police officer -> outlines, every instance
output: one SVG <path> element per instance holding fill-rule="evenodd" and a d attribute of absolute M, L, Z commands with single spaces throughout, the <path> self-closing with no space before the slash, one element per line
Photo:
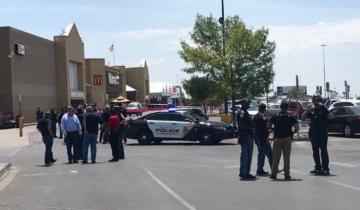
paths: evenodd
<path fill-rule="evenodd" d="M 321 96 L 313 96 L 312 100 L 314 105 L 308 108 L 303 114 L 303 118 L 310 118 L 310 122 L 309 137 L 311 141 L 315 166 L 314 170 L 309 172 L 316 175 L 329 175 L 329 160 L 327 148 L 328 136 L 327 134 L 328 130 L 328 116 L 329 112 L 321 102 L 322 100 Z M 321 152 L 321 159 L 320 156 L 319 149 Z"/>
<path fill-rule="evenodd" d="M 271 146 L 268 141 L 269 134 L 268 123 L 268 118 L 266 114 L 266 105 L 264 104 L 260 104 L 258 113 L 254 116 L 253 120 L 253 124 L 255 128 L 256 133 L 255 134 L 255 142 L 258 148 L 258 154 L 257 171 L 257 175 L 259 176 L 263 176 L 268 175 L 268 172 L 264 171 L 263 166 L 264 168 L 265 156 L 267 157 L 269 162 L 270 168 L 272 167 L 273 158 L 272 157 L 272 150 Z"/>
<path fill-rule="evenodd" d="M 270 178 L 275 179 L 277 178 L 278 168 L 281 156 L 281 153 L 283 153 L 284 163 L 284 172 L 285 180 L 291 180 L 290 171 L 290 162 L 291 148 L 292 140 L 291 139 L 294 133 L 298 132 L 299 128 L 296 118 L 292 116 L 288 113 L 288 102 L 282 102 L 280 106 L 281 110 L 277 115 L 273 116 L 270 120 L 270 125 L 274 125 L 274 134 L 273 151 L 273 155 L 272 172 Z"/>
<path fill-rule="evenodd" d="M 250 101 L 248 99 L 244 99 L 240 101 L 241 105 L 241 108 L 238 113 L 237 115 L 238 133 L 238 139 L 240 146 L 241 144 L 240 166 L 240 172 L 239 177 L 243 180 L 252 180 L 256 179 L 256 177 L 250 174 L 251 165 L 252 159 L 254 140 L 253 139 L 254 133 L 254 129 L 251 118 L 247 110 L 249 110 L 248 109 L 250 105 Z"/>

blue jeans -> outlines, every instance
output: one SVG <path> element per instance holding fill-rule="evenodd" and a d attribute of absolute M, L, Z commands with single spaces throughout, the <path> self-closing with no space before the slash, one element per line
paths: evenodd
<path fill-rule="evenodd" d="M 250 173 L 252 159 L 254 142 L 253 137 L 252 135 L 248 134 L 242 134 L 240 136 L 242 144 L 241 145 L 240 166 L 240 176 L 244 177 L 249 175 Z"/>
<path fill-rule="evenodd" d="M 265 156 L 268 158 L 270 169 L 272 166 L 273 159 L 272 154 L 272 150 L 271 146 L 267 143 L 267 140 L 268 139 L 259 137 L 256 142 L 258 149 L 258 157 L 257 168 L 257 172 L 261 172 L 265 171 L 263 169 L 265 162 Z"/>
<path fill-rule="evenodd" d="M 83 144 L 83 160 L 86 161 L 88 160 L 88 148 L 90 144 L 91 152 L 91 161 L 95 162 L 96 158 L 96 153 L 97 149 L 96 148 L 97 138 L 97 134 L 93 133 L 87 133 L 86 135 L 85 133 Z"/>

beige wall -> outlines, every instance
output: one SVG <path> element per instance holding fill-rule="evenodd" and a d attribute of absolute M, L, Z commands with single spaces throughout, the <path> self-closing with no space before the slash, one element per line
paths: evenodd
<path fill-rule="evenodd" d="M 149 95 L 149 77 L 148 70 L 146 62 L 144 66 L 145 67 L 126 68 L 126 83 L 137 90 L 136 97 L 137 101 L 142 103 L 146 103 Z"/>
<path fill-rule="evenodd" d="M 54 37 L 55 44 L 56 60 L 56 71 L 57 79 L 58 107 L 64 107 L 72 104 L 72 100 L 79 100 L 84 102 L 82 103 L 86 103 L 85 96 L 86 98 L 85 78 L 84 44 L 81 39 L 75 24 L 74 24 L 68 34 L 63 35 Z M 78 64 L 78 78 L 79 90 L 83 92 L 83 97 L 71 97 L 71 93 L 69 81 L 70 81 L 69 68 L 71 62 Z"/>
<path fill-rule="evenodd" d="M 90 94 L 89 92 L 91 101 L 88 101 L 88 103 L 94 103 L 98 105 L 99 106 L 104 107 L 105 105 L 106 84 L 105 69 L 105 60 L 103 59 L 86 59 L 86 69 L 87 85 L 90 85 Z M 102 77 L 102 84 L 100 85 L 95 85 L 94 82 L 94 75 L 101 75 Z"/>

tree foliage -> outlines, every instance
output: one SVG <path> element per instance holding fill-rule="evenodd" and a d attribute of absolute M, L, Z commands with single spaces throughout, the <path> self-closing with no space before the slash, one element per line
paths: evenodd
<path fill-rule="evenodd" d="M 217 96 L 223 96 L 224 94 L 233 95 L 237 95 L 243 97 L 254 97 L 259 96 L 268 91 L 274 77 L 273 66 L 275 43 L 268 40 L 268 30 L 264 28 L 254 30 L 247 28 L 243 21 L 237 16 L 225 18 L 225 38 L 226 42 L 225 47 L 226 55 L 224 56 L 222 52 L 222 25 L 212 16 L 207 16 L 197 15 L 193 30 L 190 34 L 192 43 L 181 41 L 180 57 L 189 65 L 183 71 L 189 74 L 200 74 L 205 76 L 213 82 L 213 86 L 217 86 Z"/>
<path fill-rule="evenodd" d="M 185 90 L 191 97 L 193 102 L 199 104 L 200 104 L 204 103 L 207 99 L 211 98 L 212 94 L 214 88 L 212 82 L 207 78 L 206 77 L 192 76 L 191 79 L 183 81 L 183 86 Z"/>

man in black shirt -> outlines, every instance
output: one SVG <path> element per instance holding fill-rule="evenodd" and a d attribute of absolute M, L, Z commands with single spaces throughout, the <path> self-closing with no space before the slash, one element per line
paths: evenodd
<path fill-rule="evenodd" d="M 50 112 L 46 112 L 45 118 L 44 118 L 38 122 L 37 127 L 38 131 L 41 133 L 43 142 L 45 145 L 45 166 L 49 166 L 57 160 L 53 158 L 52 148 L 53 144 L 53 140 L 54 136 L 52 132 L 52 123 L 50 119 Z"/>
<path fill-rule="evenodd" d="M 65 109 L 61 109 L 61 111 L 58 115 L 57 119 L 59 126 L 59 139 L 62 139 L 63 137 L 63 132 L 61 126 L 61 120 L 63 116 L 65 113 Z"/>
<path fill-rule="evenodd" d="M 110 117 L 110 108 L 108 107 L 106 107 L 101 115 L 101 118 L 104 123 L 103 124 L 100 131 L 99 143 L 103 142 L 103 144 L 109 142 L 108 122 Z"/>
<path fill-rule="evenodd" d="M 282 102 L 280 106 L 281 110 L 280 113 L 272 117 L 270 121 L 270 125 L 274 125 L 274 132 L 273 153 L 273 157 L 272 172 L 270 178 L 275 179 L 278 172 L 278 167 L 281 157 L 281 153 L 283 153 L 284 163 L 284 170 L 285 180 L 291 180 L 290 171 L 290 163 L 291 147 L 292 141 L 291 143 L 291 138 L 294 133 L 298 132 L 299 128 L 296 118 L 288 114 L 288 102 Z M 294 132 L 293 130 L 294 127 Z"/>
<path fill-rule="evenodd" d="M 255 142 L 258 148 L 258 154 L 257 171 L 257 175 L 260 176 L 268 175 L 268 172 L 264 171 L 263 166 L 264 168 L 265 156 L 267 157 L 269 162 L 270 168 L 272 167 L 273 158 L 272 157 L 272 151 L 271 146 L 268 141 L 269 134 L 268 123 L 268 118 L 266 114 L 266 105 L 264 104 L 260 104 L 259 107 L 259 111 L 253 118 L 253 122 L 255 129 L 256 133 L 255 134 Z"/>
<path fill-rule="evenodd" d="M 252 180 L 256 179 L 256 177 L 250 174 L 253 150 L 254 140 L 253 141 L 254 133 L 254 129 L 251 118 L 247 110 L 249 110 L 248 109 L 250 105 L 250 101 L 244 98 L 241 102 L 241 108 L 238 113 L 237 115 L 238 133 L 239 133 L 238 140 L 241 146 L 240 165 L 240 172 L 239 177 L 243 180 Z"/>
<path fill-rule="evenodd" d="M 57 115 L 54 108 L 51 108 L 50 115 L 50 119 L 52 123 L 51 122 L 52 132 L 54 134 L 54 138 L 57 138 L 56 129 L 57 119 Z"/>
<path fill-rule="evenodd" d="M 328 134 L 328 118 L 329 112 L 321 102 L 322 100 L 321 96 L 314 96 L 313 101 L 314 107 L 310 107 L 303 113 L 303 118 L 310 118 L 310 122 L 309 137 L 311 141 L 313 153 L 313 157 L 315 164 L 315 169 L 309 173 L 317 175 L 330 175 L 329 168 L 329 160 L 327 148 L 328 137 L 327 132 Z M 320 154 L 319 150 L 321 150 L 321 162 L 320 159 Z"/>
<path fill-rule="evenodd" d="M 42 112 L 38 106 L 35 116 L 36 114 L 36 117 L 37 123 L 41 121 L 39 120 L 42 120 L 44 116 L 42 115 L 44 115 L 43 112 L 43 110 Z"/>
<path fill-rule="evenodd" d="M 104 124 L 102 120 L 99 116 L 92 112 L 93 110 L 91 106 L 86 107 L 86 112 L 82 123 L 84 128 L 84 137 L 83 150 L 82 155 L 83 153 L 83 159 L 82 163 L 87 165 L 88 161 L 88 148 L 90 144 L 91 150 L 91 161 L 92 163 L 96 163 L 96 147 L 99 124 L 100 125 Z"/>

